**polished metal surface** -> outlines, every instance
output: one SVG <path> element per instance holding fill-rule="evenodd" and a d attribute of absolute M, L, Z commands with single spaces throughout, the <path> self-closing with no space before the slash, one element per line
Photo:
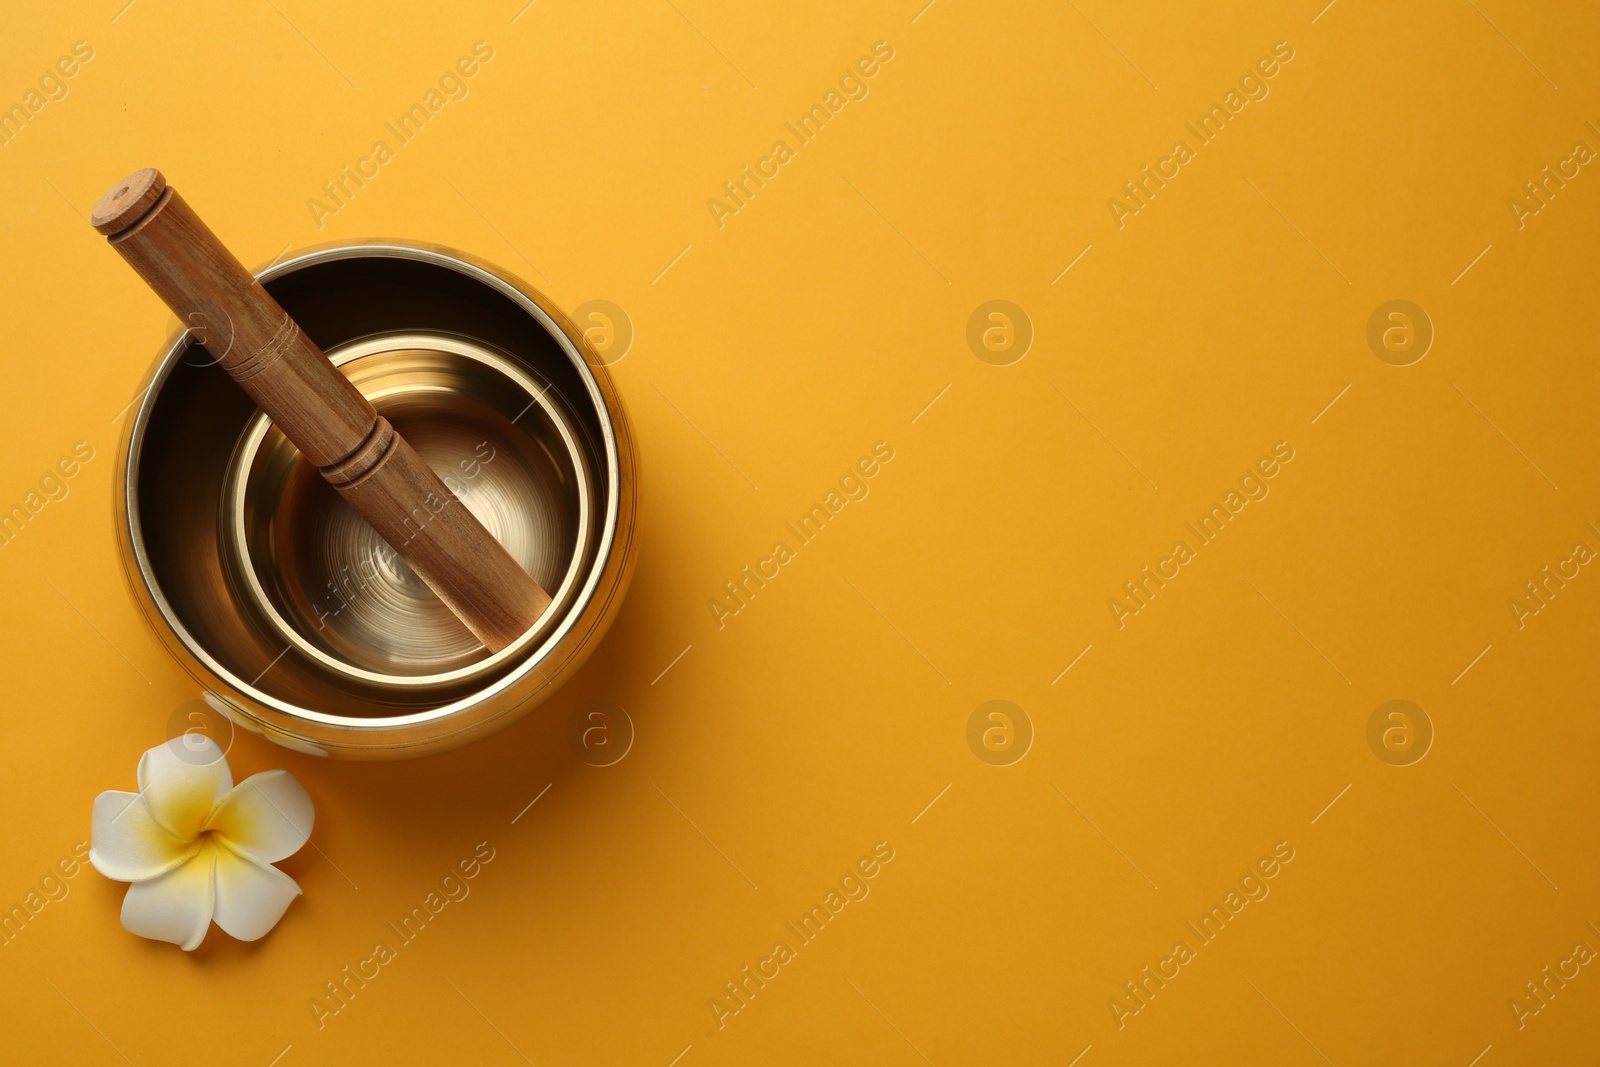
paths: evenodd
<path fill-rule="evenodd" d="M 131 589 L 163 643 L 237 723 L 295 749 L 348 758 L 395 758 L 451 748 L 500 728 L 533 707 L 582 664 L 617 612 L 636 558 L 637 467 L 631 432 L 608 372 L 560 312 L 527 285 L 457 252 L 416 245 L 358 244 L 311 250 L 262 272 L 261 281 L 556 599 L 537 627 L 492 657 L 327 486 L 187 333 L 175 338 L 151 371 L 145 395 L 127 424 L 119 460 L 117 532 Z"/>
<path fill-rule="evenodd" d="M 383 540 L 337 495 L 261 412 L 248 424 L 226 472 L 225 568 L 250 593 L 241 610 L 256 610 L 299 651 L 332 669 L 375 685 L 421 688 L 481 675 L 517 657 L 566 611 L 586 558 L 593 495 L 591 466 L 548 382 L 483 344 L 447 335 L 409 332 L 355 342 L 327 353 L 436 471 L 467 507 L 554 598 L 537 625 L 493 657 Z"/>

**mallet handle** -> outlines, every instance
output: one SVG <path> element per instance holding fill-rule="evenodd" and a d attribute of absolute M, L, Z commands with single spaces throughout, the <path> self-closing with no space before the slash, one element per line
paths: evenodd
<path fill-rule="evenodd" d="M 534 624 L 551 599 L 275 301 L 155 169 L 146 168 L 117 183 L 95 207 L 91 222 L 300 451 L 491 651 L 503 649 Z"/>

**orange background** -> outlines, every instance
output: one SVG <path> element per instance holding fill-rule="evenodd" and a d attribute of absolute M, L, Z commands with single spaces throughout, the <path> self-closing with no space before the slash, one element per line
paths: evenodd
<path fill-rule="evenodd" d="M 1356 0 L 1198 5 L 895 3 L 742 6 L 711 0 L 342 6 L 275 0 L 210 8 L 112 0 L 15 9 L 0 40 L 0 103 L 19 102 L 78 40 L 94 54 L 0 151 L 7 370 L 0 434 L 0 507 L 20 502 L 80 439 L 95 456 L 0 552 L 5 678 L 0 905 L 19 903 L 83 839 L 97 792 L 132 788 L 135 763 L 197 690 L 165 657 L 127 596 L 113 544 L 111 495 L 121 414 L 174 322 L 86 223 L 89 206 L 127 171 L 156 164 L 249 264 L 323 241 L 379 236 L 438 241 L 500 262 L 570 309 L 597 298 L 625 308 L 636 338 L 614 370 L 641 440 L 644 549 L 630 596 L 609 638 L 574 683 L 494 741 L 412 764 L 332 764 L 240 734 L 230 753 L 236 776 L 287 766 L 318 804 L 313 845 L 283 865 L 306 890 L 267 939 L 244 945 L 215 930 L 192 956 L 120 929 L 122 887 L 85 868 L 0 951 L 7 1059 L 80 1063 L 969 1063 L 1589 1063 L 1600 1032 L 1600 975 L 1587 965 L 1520 1027 L 1508 1002 L 1582 941 L 1600 950 L 1595 756 L 1600 580 L 1586 566 L 1520 628 L 1509 602 L 1581 542 L 1600 550 L 1594 322 L 1600 180 L 1591 163 L 1520 221 L 1507 202 L 1582 143 L 1600 151 L 1600 13 L 1591 4 Z M 880 440 L 895 457 L 798 557 L 720 629 L 709 603 Z M 484 840 L 495 852 L 470 889 L 322 1026 L 309 1003 Z M 1107 606 L 1281 440 L 1295 457 L 1123 627 Z M 307 206 L 479 40 L 494 57 L 337 213 Z M 895 857 L 735 1015 L 709 1006 L 879 841 Z M 625 707 L 637 734 L 620 763 L 590 767 L 567 742 L 568 719 L 593 699 Z M 1435 334 L 1421 361 L 1394 367 L 1368 346 L 1368 318 L 1391 299 L 1420 306 Z M 881 40 L 894 55 L 808 145 L 785 131 Z M 1419 763 L 1368 742 L 1368 718 L 1391 699 L 1419 705 L 1435 735 Z M 1186 131 L 1282 40 L 1293 54 L 1211 144 Z M 1187 931 L 1282 841 L 1294 855 L 1210 945 Z M 968 348 L 968 318 L 990 299 L 1020 306 L 1035 335 L 1025 355 Z M 722 226 L 706 203 L 781 138 L 794 157 Z M 967 741 L 974 710 L 994 699 L 1022 708 L 1032 747 L 994 750 Z M 1119 227 L 1107 203 L 1182 138 L 1196 154 Z M 1196 953 L 1135 1015 L 1108 1004 L 1182 938 Z"/>

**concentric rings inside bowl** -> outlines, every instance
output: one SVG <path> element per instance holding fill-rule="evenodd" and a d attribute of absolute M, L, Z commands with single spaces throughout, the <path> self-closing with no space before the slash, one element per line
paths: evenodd
<path fill-rule="evenodd" d="M 248 606 L 293 647 L 331 670 L 368 684 L 401 689 L 443 686 L 490 674 L 540 640 L 568 608 L 582 571 L 593 507 L 591 479 L 579 440 L 546 381 L 487 345 L 460 336 L 413 332 L 384 335 L 343 345 L 328 354 L 553 599 L 537 624 L 510 646 L 492 656 L 382 538 L 345 503 L 262 413 L 248 423 L 229 463 L 224 500 L 225 564 Z"/>

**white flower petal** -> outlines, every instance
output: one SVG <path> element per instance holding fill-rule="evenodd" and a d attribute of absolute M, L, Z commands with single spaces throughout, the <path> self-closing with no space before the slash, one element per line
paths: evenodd
<path fill-rule="evenodd" d="M 277 924 L 294 898 L 303 892 L 295 881 L 274 867 L 258 862 L 241 852 L 223 846 L 216 849 L 217 859 L 215 869 L 216 894 L 215 921 L 227 933 L 241 941 L 254 941 L 263 936 Z"/>
<path fill-rule="evenodd" d="M 146 752 L 140 760 L 137 777 L 140 790 L 156 822 L 169 832 L 184 840 L 192 840 L 197 836 L 217 803 L 233 786 L 232 775 L 224 753 L 210 737 L 200 733 L 189 733 L 174 738 Z"/>
<path fill-rule="evenodd" d="M 200 849 L 199 842 L 186 842 L 172 835 L 155 822 L 141 794 L 107 790 L 97 797 L 93 805 L 90 862 L 102 875 L 115 880 L 127 882 L 145 881 L 162 875 L 184 863 Z"/>
<path fill-rule="evenodd" d="M 285 770 L 272 770 L 253 775 L 228 793 L 216 806 L 207 827 L 221 834 L 233 846 L 268 864 L 287 858 L 303 847 L 309 838 L 314 820 L 314 807 L 308 793 L 295 777 Z"/>
<path fill-rule="evenodd" d="M 160 877 L 131 885 L 124 899 L 121 916 L 124 927 L 139 936 L 178 944 L 186 951 L 192 951 L 203 941 L 215 909 L 215 879 L 216 857 L 221 850 L 208 842 L 192 859 Z"/>

